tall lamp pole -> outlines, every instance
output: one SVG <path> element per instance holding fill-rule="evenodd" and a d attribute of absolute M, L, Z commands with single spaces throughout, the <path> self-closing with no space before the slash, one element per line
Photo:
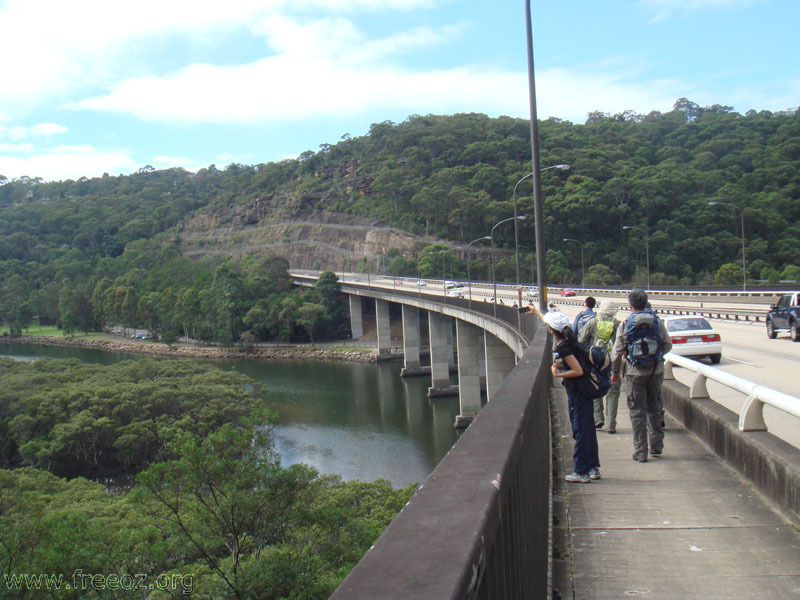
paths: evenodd
<path fill-rule="evenodd" d="M 544 312 L 546 308 L 546 272 L 545 261 L 546 249 L 544 241 L 543 222 L 543 199 L 541 182 L 540 161 L 538 139 L 538 121 L 536 101 L 531 16 L 530 0 L 525 0 L 526 42 L 528 69 L 530 117 L 530 135 L 532 155 L 532 163 L 534 202 L 535 240 L 537 264 L 537 272 L 540 309 Z"/>
<path fill-rule="evenodd" d="M 531 287 L 535 287 L 535 277 L 534 275 L 535 271 L 535 267 L 534 263 L 535 259 L 535 251 L 529 247 L 524 245 L 520 245 L 519 248 L 522 249 L 528 249 L 531 254 Z"/>
<path fill-rule="evenodd" d="M 520 283 L 519 251 L 518 253 L 519 246 L 518 223 L 515 221 L 514 229 L 515 233 L 515 252 L 516 274 L 516 283 L 518 287 Z M 533 172 L 530 172 L 517 181 L 513 189 L 513 202 L 514 216 L 517 217 L 517 187 L 526 179 L 533 176 Z M 545 167 L 539 170 L 542 172 L 552 169 L 567 170 L 572 166 L 568 164 L 562 163 Z"/>
<path fill-rule="evenodd" d="M 718 201 L 711 201 L 707 203 L 712 206 L 719 205 L 727 206 L 732 208 L 740 214 L 741 220 L 742 255 L 743 271 L 743 291 L 746 291 L 746 281 L 747 277 L 746 268 L 746 251 L 745 240 L 744 217 L 744 213 L 742 209 L 730 203 Z"/>
<path fill-rule="evenodd" d="M 524 214 L 520 216 L 513 216 L 500 221 L 493 226 L 490 231 L 491 247 L 491 269 L 493 288 L 493 295 L 494 317 L 496 317 L 497 295 L 497 291 L 495 273 L 494 248 L 494 232 L 497 227 L 502 224 L 511 221 L 525 220 L 527 218 Z"/>
<path fill-rule="evenodd" d="M 442 256 L 442 269 L 443 291 L 443 303 L 447 304 L 446 303 L 446 291 L 445 264 L 445 257 L 446 253 L 455 250 L 461 249 L 460 245 L 442 250 L 438 251 Z"/>
<path fill-rule="evenodd" d="M 650 276 L 649 253 L 649 228 L 645 225 L 640 225 L 632 226 L 626 225 L 622 227 L 623 230 L 642 229 L 645 233 L 646 255 L 647 282 L 647 290 L 650 291 Z"/>
<path fill-rule="evenodd" d="M 571 238 L 563 238 L 562 241 L 567 242 L 572 242 L 576 243 L 580 246 L 581 252 L 581 261 L 582 283 L 582 288 L 585 288 L 585 281 L 584 258 L 584 245 L 579 241 L 575 239 Z"/>
<path fill-rule="evenodd" d="M 471 311 L 471 304 L 472 300 L 471 295 L 471 275 L 470 271 L 471 263 L 471 255 L 469 250 L 472 245 L 473 244 L 483 240 L 492 240 L 491 236 L 483 236 L 472 241 L 468 243 L 467 250 L 467 257 L 468 279 L 469 308 Z"/>

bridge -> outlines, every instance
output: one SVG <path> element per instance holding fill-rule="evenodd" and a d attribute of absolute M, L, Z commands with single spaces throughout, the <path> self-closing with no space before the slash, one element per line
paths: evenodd
<path fill-rule="evenodd" d="M 405 367 L 410 373 L 419 368 L 420 311 L 427 316 L 431 357 L 431 396 L 449 387 L 450 357 L 458 355 L 458 387 L 460 410 L 457 426 L 472 423 L 406 506 L 331 597 L 335 599 L 478 598 L 618 598 L 634 595 L 658 598 L 798 597 L 800 586 L 800 451 L 756 426 L 744 431 L 737 416 L 675 380 L 665 381 L 662 394 L 669 415 L 666 457 L 643 464 L 631 461 L 630 430 L 623 425 L 615 436 L 598 435 L 604 479 L 590 485 L 566 484 L 562 478 L 571 461 L 570 428 L 561 386 L 554 386 L 549 369 L 552 342 L 531 316 L 522 316 L 511 306 L 398 289 L 374 286 L 370 282 L 344 281 L 341 290 L 349 296 L 354 337 L 358 334 L 364 302 L 374 302 L 379 353 L 387 350 L 390 303 L 401 306 Z M 313 285 L 314 276 L 294 275 L 298 285 Z M 488 400 L 481 409 L 480 391 L 483 378 Z"/>

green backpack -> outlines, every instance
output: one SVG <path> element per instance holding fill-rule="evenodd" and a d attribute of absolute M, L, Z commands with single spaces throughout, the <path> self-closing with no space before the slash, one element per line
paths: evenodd
<path fill-rule="evenodd" d="M 596 322 L 597 341 L 595 345 L 604 347 L 610 355 L 611 351 L 611 339 L 614 333 L 614 324 L 613 320 L 598 320 Z"/>

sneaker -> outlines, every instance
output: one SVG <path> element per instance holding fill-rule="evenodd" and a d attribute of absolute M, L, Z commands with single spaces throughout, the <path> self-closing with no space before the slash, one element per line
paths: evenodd
<path fill-rule="evenodd" d="M 638 455 L 634 453 L 632 457 L 634 461 L 641 462 L 647 462 L 647 456 L 645 455 Z"/>
<path fill-rule="evenodd" d="M 604 425 L 604 421 L 600 420 L 602 421 L 596 421 L 595 423 L 595 427 L 599 429 L 603 427 Z"/>
<path fill-rule="evenodd" d="M 601 475 L 599 469 L 600 468 L 591 468 L 589 472 L 589 476 L 591 480 L 597 480 L 601 479 Z"/>
<path fill-rule="evenodd" d="M 649 453 L 652 456 L 661 456 L 663 451 L 664 450 L 658 449 L 660 450 L 652 449 L 651 449 Z"/>
<path fill-rule="evenodd" d="M 615 434 L 616 432 L 616 431 L 615 427 L 609 427 L 607 430 L 608 433 L 611 434 Z"/>
<path fill-rule="evenodd" d="M 569 482 L 591 483 L 591 479 L 589 474 L 582 475 L 574 472 L 565 476 L 565 481 Z"/>

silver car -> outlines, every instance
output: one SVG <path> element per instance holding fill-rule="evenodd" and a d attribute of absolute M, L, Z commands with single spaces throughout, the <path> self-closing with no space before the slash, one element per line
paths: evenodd
<path fill-rule="evenodd" d="M 708 357 L 712 364 L 719 364 L 722 354 L 722 343 L 720 335 L 716 332 L 705 318 L 697 316 L 668 316 L 663 318 L 672 342 L 672 353 L 693 358 Z"/>

